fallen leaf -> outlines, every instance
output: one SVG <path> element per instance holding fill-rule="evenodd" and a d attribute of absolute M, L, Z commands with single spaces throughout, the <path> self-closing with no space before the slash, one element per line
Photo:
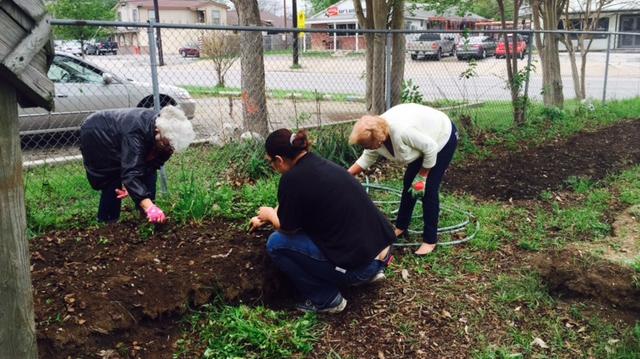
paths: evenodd
<path fill-rule="evenodd" d="M 536 345 L 544 349 L 545 349 L 549 348 L 547 344 L 540 338 L 536 337 L 531 343 L 530 345 Z"/>
<path fill-rule="evenodd" d="M 407 269 L 402 269 L 401 274 L 402 279 L 407 282 L 408 282 L 409 277 L 409 273 Z"/>
<path fill-rule="evenodd" d="M 383 352 L 381 351 L 379 351 L 378 354 L 378 358 L 381 359 L 385 359 L 385 356 Z"/>
<path fill-rule="evenodd" d="M 452 317 L 451 313 L 445 310 L 444 309 L 442 313 L 443 315 L 444 316 L 451 319 Z"/>
<path fill-rule="evenodd" d="M 609 341 L 608 339 L 608 344 L 611 345 L 618 343 L 621 340 L 617 339 L 610 339 Z"/>

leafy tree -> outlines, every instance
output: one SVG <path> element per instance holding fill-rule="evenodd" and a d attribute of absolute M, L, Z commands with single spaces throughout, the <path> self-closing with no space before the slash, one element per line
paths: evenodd
<path fill-rule="evenodd" d="M 116 10 L 117 0 L 57 0 L 52 2 L 48 5 L 48 9 L 54 18 L 61 19 L 88 20 L 110 20 L 112 21 L 116 19 Z M 59 26 L 54 28 L 55 37 L 59 39 L 74 40 L 80 41 L 84 53 L 84 42 L 89 39 L 109 36 L 110 32 L 106 29 L 82 26 Z"/>
<path fill-rule="evenodd" d="M 202 51 L 204 55 L 212 60 L 218 80 L 217 87 L 225 87 L 225 76 L 227 72 L 240 55 L 240 39 L 238 35 L 231 32 L 221 31 L 213 31 L 205 36 L 202 41 Z"/>

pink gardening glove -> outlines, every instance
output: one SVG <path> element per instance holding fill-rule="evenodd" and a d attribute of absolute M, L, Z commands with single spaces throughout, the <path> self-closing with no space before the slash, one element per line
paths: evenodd
<path fill-rule="evenodd" d="M 115 189 L 116 195 L 117 195 L 117 199 L 121 199 L 120 200 L 124 199 L 129 196 L 127 189 L 124 187 L 121 188 L 123 189 Z"/>
<path fill-rule="evenodd" d="M 163 223 L 166 221 L 166 217 L 162 210 L 154 204 L 154 205 L 148 208 L 146 212 L 148 220 L 151 223 Z"/>

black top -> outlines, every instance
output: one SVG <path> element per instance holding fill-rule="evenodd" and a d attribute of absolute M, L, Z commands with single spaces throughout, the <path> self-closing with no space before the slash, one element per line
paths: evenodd
<path fill-rule="evenodd" d="M 136 108 L 132 109 L 109 110 L 95 112 L 86 119 L 80 130 L 80 148 L 83 156 L 83 160 L 89 182 L 94 189 L 102 189 L 111 182 L 121 180 L 133 200 L 138 203 L 143 199 L 151 197 L 151 193 L 141 179 L 152 171 L 157 170 L 162 164 L 156 161 L 150 162 L 145 160 L 155 143 L 155 122 L 158 114 L 154 109 Z"/>
<path fill-rule="evenodd" d="M 279 207 L 278 214 L 282 231 L 289 232 L 300 230 L 308 235 L 328 259 L 336 265 L 345 269 L 356 269 L 368 264 L 378 255 L 380 251 L 392 243 L 395 239 L 393 227 L 373 203 L 360 183 L 343 168 L 332 162 L 310 153 L 300 159 L 292 169 L 281 176 L 278 192 Z"/>

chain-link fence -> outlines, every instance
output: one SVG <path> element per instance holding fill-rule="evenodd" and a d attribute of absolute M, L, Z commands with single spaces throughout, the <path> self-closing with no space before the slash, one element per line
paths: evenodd
<path fill-rule="evenodd" d="M 364 34 L 344 31 L 308 31 L 300 38 L 300 56 L 297 64 L 292 63 L 292 33 L 275 28 L 268 32 L 216 26 L 157 25 L 124 23 L 103 23 L 99 26 L 84 25 L 95 33 L 110 34 L 104 38 L 93 38 L 83 41 L 56 41 L 57 54 L 48 75 L 56 85 L 55 112 L 26 108 L 19 113 L 23 138 L 25 162 L 28 166 L 78 158 L 77 129 L 87 115 L 99 109 L 154 106 L 154 95 L 159 106 L 171 104 L 180 106 L 192 120 L 199 140 L 220 143 L 237 140 L 247 130 L 246 117 L 266 115 L 268 128 L 318 126 L 355 119 L 366 113 L 366 43 Z M 477 114 L 486 121 L 510 115 L 511 97 L 508 86 L 504 44 L 500 40 L 506 35 L 499 31 L 469 32 L 412 31 L 405 34 L 406 44 L 403 100 L 420 101 L 448 111 L 462 110 Z M 640 96 L 640 52 L 640 34 L 598 34 L 590 52 L 583 57 L 578 51 L 574 67 L 568 52 L 560 52 L 560 63 L 565 99 L 577 98 L 571 68 L 580 73 L 585 58 L 585 97 L 599 100 L 629 98 Z M 543 92 L 542 67 L 532 32 L 523 31 L 514 35 L 512 30 L 510 36 L 517 36 L 515 54 L 520 58 L 517 71 L 530 74 L 523 77 L 523 87 L 532 101 L 541 101 Z M 241 67 L 241 52 L 254 53 L 261 41 L 264 48 L 264 76 L 259 67 Z M 251 86 L 259 86 L 264 78 L 266 101 L 250 96 Z M 70 22 L 57 21 L 54 26 L 78 26 Z"/>

